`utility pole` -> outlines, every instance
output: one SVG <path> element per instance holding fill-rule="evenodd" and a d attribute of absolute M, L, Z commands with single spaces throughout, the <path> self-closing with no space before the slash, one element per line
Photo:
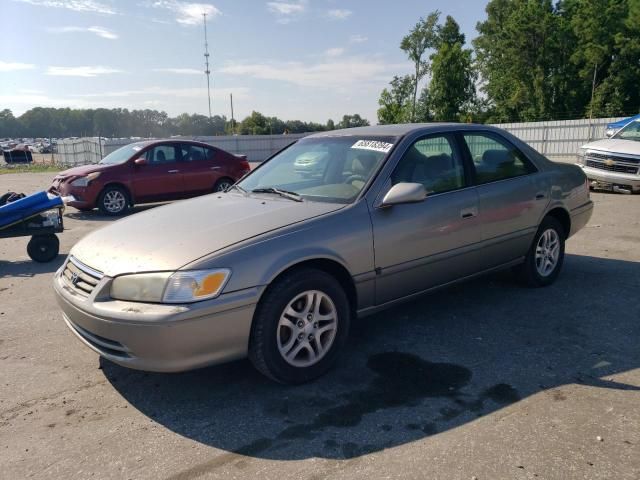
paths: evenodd
<path fill-rule="evenodd" d="M 593 127 L 592 129 L 593 109 L 593 104 L 595 92 L 598 66 L 597 62 L 594 67 L 594 72 L 592 84 L 591 100 L 590 107 L 589 130 L 588 140 L 591 141 L 592 137 L 592 133 Z"/>
<path fill-rule="evenodd" d="M 211 103 L 210 82 L 210 78 L 209 57 L 210 55 L 208 51 L 207 28 L 206 24 L 206 20 L 207 14 L 203 12 L 203 20 L 204 30 L 205 44 L 204 42 L 205 50 L 204 56 L 205 58 L 205 69 L 204 73 L 206 74 L 207 80 L 208 105 L 209 119 L 211 120 L 212 115 L 211 112 Z"/>
<path fill-rule="evenodd" d="M 230 93 L 230 97 L 231 115 L 231 132 L 233 136 L 235 133 L 235 124 L 234 115 L 233 98 L 232 93 Z"/>

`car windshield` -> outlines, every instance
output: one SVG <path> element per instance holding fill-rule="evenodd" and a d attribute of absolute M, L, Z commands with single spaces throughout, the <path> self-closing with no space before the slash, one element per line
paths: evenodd
<path fill-rule="evenodd" d="M 619 139 L 631 140 L 640 141 L 640 121 L 632 121 L 615 134 L 612 138 Z"/>
<path fill-rule="evenodd" d="M 114 151 L 103 158 L 99 163 L 100 164 L 114 165 L 115 164 L 121 164 L 125 162 L 132 157 L 135 153 L 139 151 L 144 147 L 144 143 L 134 143 L 132 144 L 126 145 Z"/>
<path fill-rule="evenodd" d="M 238 184 L 244 191 L 261 190 L 255 193 L 279 193 L 273 191 L 265 192 L 265 190 L 274 189 L 296 195 L 303 199 L 315 201 L 335 203 L 352 203 L 377 170 L 397 139 L 389 136 L 326 136 L 328 137 L 304 138 L 278 154 L 254 171 Z"/>

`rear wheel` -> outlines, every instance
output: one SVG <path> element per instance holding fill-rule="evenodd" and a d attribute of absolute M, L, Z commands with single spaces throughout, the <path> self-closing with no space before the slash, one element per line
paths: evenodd
<path fill-rule="evenodd" d="M 213 192 L 224 192 L 234 184 L 233 180 L 229 178 L 223 178 L 218 180 L 214 186 Z"/>
<path fill-rule="evenodd" d="M 518 266 L 515 270 L 517 275 L 526 285 L 534 287 L 540 287 L 552 284 L 558 276 L 563 265 L 565 249 L 565 233 L 562 225 L 556 218 L 548 216 L 543 220 L 535 236 L 532 244 L 523 264 Z"/>
<path fill-rule="evenodd" d="M 268 288 L 256 311 L 252 328 L 249 349 L 249 357 L 256 368 L 262 373 L 276 381 L 287 384 L 298 384 L 312 380 L 322 375 L 333 365 L 347 338 L 350 324 L 350 311 L 347 296 L 338 281 L 326 272 L 319 270 L 307 268 L 291 272 L 277 281 Z"/>
<path fill-rule="evenodd" d="M 98 202 L 98 207 L 103 214 L 111 216 L 116 216 L 125 213 L 129 205 L 129 197 L 127 192 L 122 187 L 113 185 L 115 186 L 107 186 L 100 194 Z"/>
<path fill-rule="evenodd" d="M 54 234 L 47 234 L 45 235 L 37 235 L 32 237 L 28 243 L 27 248 L 27 253 L 32 260 L 42 263 L 48 262 L 54 259 L 59 253 L 59 238 Z"/>

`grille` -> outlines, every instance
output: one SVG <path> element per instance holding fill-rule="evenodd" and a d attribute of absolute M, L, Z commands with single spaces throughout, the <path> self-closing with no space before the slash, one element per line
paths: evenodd
<path fill-rule="evenodd" d="M 71 321 L 68 317 L 64 317 L 70 327 L 89 344 L 99 351 L 114 356 L 124 358 L 129 358 L 132 356 L 128 353 L 128 349 L 122 343 L 102 337 L 90 332 Z"/>
<path fill-rule="evenodd" d="M 615 164 L 611 165 L 607 165 L 603 163 L 589 160 L 586 161 L 586 166 L 598 169 L 603 170 L 622 173 L 637 174 L 638 170 L 638 167 L 627 166 L 623 165 Z"/>
<path fill-rule="evenodd" d="M 601 160 L 605 160 L 609 159 L 617 162 L 621 162 L 635 164 L 640 164 L 640 158 L 632 158 L 613 155 L 601 153 L 593 152 L 588 152 L 587 157 L 596 159 Z"/>
<path fill-rule="evenodd" d="M 101 272 L 94 270 L 80 262 L 75 258 L 70 256 L 63 270 L 62 275 L 66 284 L 78 293 L 84 296 L 90 295 L 103 276 Z"/>

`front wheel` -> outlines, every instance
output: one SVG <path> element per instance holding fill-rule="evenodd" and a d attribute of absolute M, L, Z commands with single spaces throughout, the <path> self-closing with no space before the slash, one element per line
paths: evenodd
<path fill-rule="evenodd" d="M 37 235 L 32 237 L 28 243 L 27 248 L 27 252 L 30 258 L 35 261 L 41 263 L 45 263 L 54 259 L 59 253 L 59 238 L 54 234 L 47 234 L 43 235 Z"/>
<path fill-rule="evenodd" d="M 127 192 L 122 187 L 116 186 L 107 186 L 102 192 L 99 197 L 98 204 L 99 209 L 104 215 L 115 216 L 125 213 L 129 205 L 129 200 Z"/>
<path fill-rule="evenodd" d="M 534 287 L 539 287 L 551 285 L 557 278 L 563 265 L 565 249 L 565 234 L 563 226 L 558 220 L 553 217 L 546 217 L 542 222 L 536 233 L 532 244 L 523 264 L 518 266 L 515 271 L 518 276 L 526 285 Z"/>
<path fill-rule="evenodd" d="M 350 317 L 349 301 L 340 283 L 332 276 L 321 270 L 306 268 L 288 273 L 269 287 L 256 311 L 252 328 L 249 347 L 249 358 L 260 372 L 278 382 L 286 384 L 300 384 L 314 379 L 325 373 L 334 363 L 348 336 Z"/>

